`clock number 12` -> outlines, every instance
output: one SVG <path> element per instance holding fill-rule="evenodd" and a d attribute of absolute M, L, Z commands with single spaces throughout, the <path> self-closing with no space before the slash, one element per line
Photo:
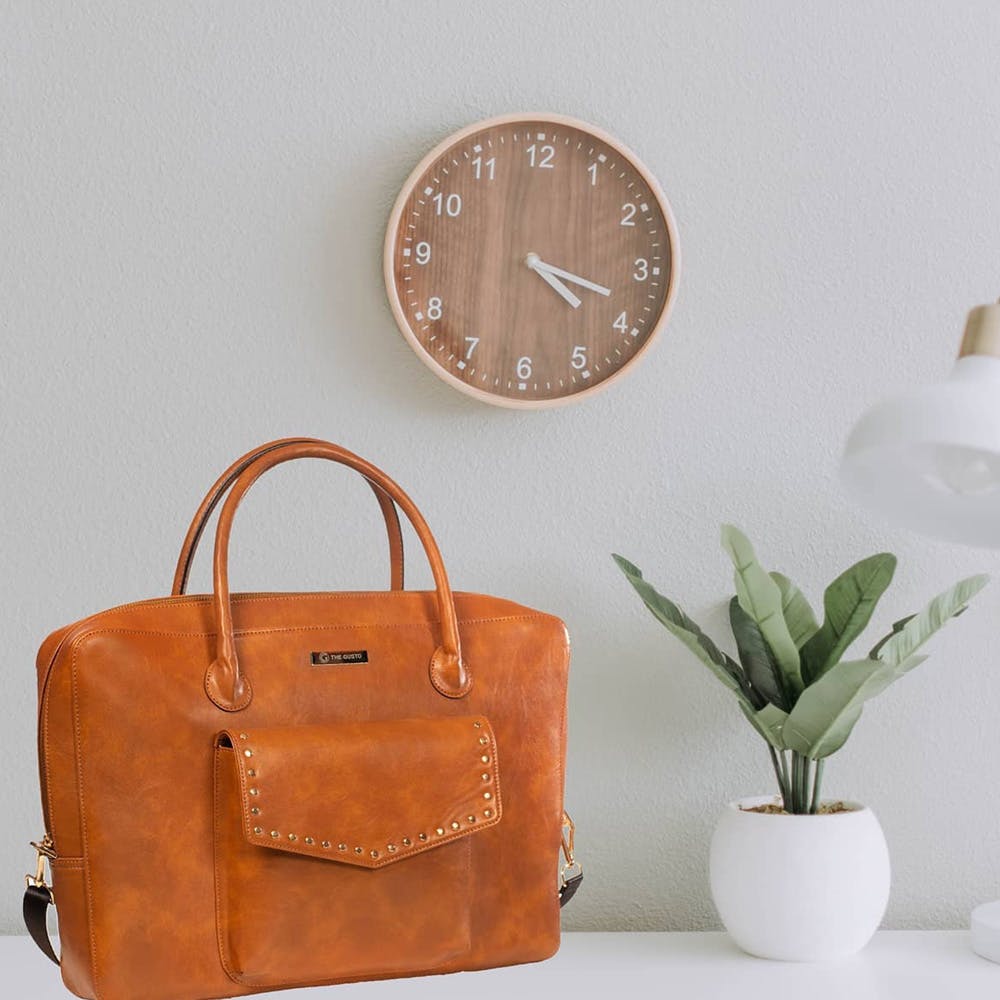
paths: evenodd
<path fill-rule="evenodd" d="M 543 145 L 540 148 L 534 143 L 527 147 L 525 151 L 529 157 L 529 162 L 531 167 L 537 167 L 541 169 L 554 169 L 554 156 L 555 150 L 553 146 L 549 145 Z"/>

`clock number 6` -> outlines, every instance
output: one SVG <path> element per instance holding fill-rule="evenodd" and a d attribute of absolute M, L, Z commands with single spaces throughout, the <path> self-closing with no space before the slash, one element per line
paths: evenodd
<path fill-rule="evenodd" d="M 525 356 L 518 359 L 516 370 L 518 379 L 525 380 L 532 376 L 532 358 Z"/>

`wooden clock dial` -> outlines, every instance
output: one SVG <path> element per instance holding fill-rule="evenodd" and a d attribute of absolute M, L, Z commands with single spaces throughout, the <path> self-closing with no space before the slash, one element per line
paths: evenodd
<path fill-rule="evenodd" d="M 397 324 L 416 352 L 446 382 L 482 400 L 505 406 L 540 407 L 577 399 L 617 378 L 649 345 L 665 323 L 676 292 L 679 263 L 675 226 L 668 204 L 655 179 L 628 150 L 593 126 L 558 115 L 498 117 L 466 128 L 433 150 L 416 168 L 397 199 L 387 230 L 384 262 L 387 289 Z"/>

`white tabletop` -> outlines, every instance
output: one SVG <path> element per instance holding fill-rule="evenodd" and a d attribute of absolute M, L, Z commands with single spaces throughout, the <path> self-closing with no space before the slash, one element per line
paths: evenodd
<path fill-rule="evenodd" d="M 571 1000 L 578 997 L 649 998 L 669 997 L 684 1000 L 767 1000 L 789 997 L 810 1000 L 992 1000 L 1000 999 L 1000 968 L 971 953 L 966 932 L 881 931 L 862 954 L 839 963 L 803 965 L 763 961 L 743 955 L 722 933 L 566 933 L 560 953 L 547 963 L 474 973 L 283 992 L 272 996 L 286 1000 L 385 1000 L 389 998 L 488 1000 L 492 998 Z M 0 995 L 34 1000 L 66 1000 L 57 971 L 26 937 L 0 937 Z"/>

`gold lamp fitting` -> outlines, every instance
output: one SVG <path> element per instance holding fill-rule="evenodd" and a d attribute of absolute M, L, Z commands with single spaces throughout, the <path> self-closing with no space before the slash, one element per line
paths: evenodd
<path fill-rule="evenodd" d="M 959 354 L 959 358 L 973 355 L 982 355 L 1000 357 L 1000 303 L 975 307 L 969 313 Z"/>

